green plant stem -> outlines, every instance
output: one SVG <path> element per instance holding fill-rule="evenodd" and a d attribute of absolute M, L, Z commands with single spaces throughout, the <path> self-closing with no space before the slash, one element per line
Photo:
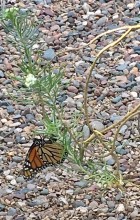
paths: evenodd
<path fill-rule="evenodd" d="M 38 94 L 39 100 L 40 106 L 41 104 L 42 114 L 43 118 L 41 119 L 45 120 L 46 113 L 45 108 L 44 101 L 41 94 Z"/>
<path fill-rule="evenodd" d="M 54 103 L 53 110 L 54 108 L 56 112 L 58 116 L 58 117 L 61 121 L 64 126 L 70 135 L 72 139 L 73 139 L 75 143 L 79 148 L 80 150 L 82 148 L 82 144 L 79 143 L 76 138 L 71 131 L 71 130 L 64 121 L 60 112 Z M 53 97 L 49 96 L 51 102 L 53 102 L 52 98 Z"/>

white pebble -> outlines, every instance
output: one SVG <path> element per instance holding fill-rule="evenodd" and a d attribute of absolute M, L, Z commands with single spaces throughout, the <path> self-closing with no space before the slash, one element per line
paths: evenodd
<path fill-rule="evenodd" d="M 18 204 L 21 208 L 22 207 L 26 206 L 26 202 L 24 201 L 22 202 L 18 202 Z"/>
<path fill-rule="evenodd" d="M 14 191 L 13 190 L 8 188 L 7 190 L 6 188 L 6 193 L 9 194 L 10 194 Z"/>
<path fill-rule="evenodd" d="M 114 19 L 118 19 L 118 17 L 119 17 L 117 13 L 113 15 L 113 19 L 116 20 Z"/>
<path fill-rule="evenodd" d="M 17 185 L 17 183 L 15 179 L 14 179 L 13 180 L 12 179 L 10 183 L 12 184 L 10 185 Z"/>
<path fill-rule="evenodd" d="M 130 215 L 132 219 L 136 218 L 138 215 L 138 210 L 135 206 L 134 210 Z"/>
<path fill-rule="evenodd" d="M 66 189 L 66 194 L 73 195 L 74 191 L 71 189 L 67 190 Z"/>
<path fill-rule="evenodd" d="M 13 180 L 14 178 L 15 177 L 11 175 L 7 175 L 6 178 L 8 180 Z"/>
<path fill-rule="evenodd" d="M 90 5 L 89 5 L 86 3 L 84 3 L 82 7 L 84 9 L 85 13 L 88 13 L 89 12 L 91 8 Z"/>
<path fill-rule="evenodd" d="M 34 184 L 27 184 L 27 188 L 31 190 L 35 189 L 36 188 Z"/>
<path fill-rule="evenodd" d="M 33 49 L 38 49 L 39 48 L 39 44 L 34 44 L 32 48 Z"/>
<path fill-rule="evenodd" d="M 83 98 L 83 95 L 81 94 L 74 96 L 74 99 L 78 99 Z"/>
<path fill-rule="evenodd" d="M 9 127 L 17 127 L 22 124 L 20 122 L 16 122 L 12 124 L 9 124 Z"/>
<path fill-rule="evenodd" d="M 24 130 L 21 128 L 16 128 L 14 131 L 15 135 L 16 133 L 20 133 Z"/>
<path fill-rule="evenodd" d="M 137 92 L 130 92 L 131 95 L 135 98 L 139 97 L 138 96 Z"/>
<path fill-rule="evenodd" d="M 5 220 L 12 220 L 13 218 L 13 216 L 6 216 Z"/>
<path fill-rule="evenodd" d="M 139 76 L 134 79 L 138 82 L 140 82 L 140 76 Z"/>
<path fill-rule="evenodd" d="M 5 119 L 1 119 L 2 124 L 3 123 L 7 123 L 7 119 L 3 118 Z"/>
<path fill-rule="evenodd" d="M 100 9 L 99 8 L 96 12 L 95 10 L 95 15 L 97 16 L 101 16 L 102 14 Z"/>
<path fill-rule="evenodd" d="M 2 173 L 6 176 L 10 174 L 10 170 L 7 170 Z"/>
<path fill-rule="evenodd" d="M 82 23 L 85 27 L 87 25 L 87 21 L 85 21 Z"/>
<path fill-rule="evenodd" d="M 75 209 L 79 211 L 82 213 L 86 213 L 88 210 L 88 208 L 86 207 L 79 207 Z"/>
<path fill-rule="evenodd" d="M 118 213 L 126 211 L 125 210 L 125 208 L 123 204 L 119 204 L 116 210 Z"/>
<path fill-rule="evenodd" d="M 64 203 L 64 204 L 68 205 L 68 203 L 66 199 L 67 198 L 61 197 L 58 199 Z"/>
<path fill-rule="evenodd" d="M 127 8 L 132 9 L 134 8 L 135 4 L 136 3 L 129 3 L 127 6 Z"/>

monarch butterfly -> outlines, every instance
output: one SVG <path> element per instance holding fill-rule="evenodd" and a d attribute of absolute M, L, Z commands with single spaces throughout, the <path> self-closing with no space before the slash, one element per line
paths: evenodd
<path fill-rule="evenodd" d="M 24 164 L 23 169 L 23 174 L 26 179 L 28 179 L 32 178 L 35 173 L 40 170 L 44 168 L 48 165 L 55 165 L 55 164 L 63 162 L 65 158 L 66 153 L 64 153 L 64 149 L 63 146 L 56 142 L 55 141 L 54 143 L 55 139 L 45 141 L 43 138 L 39 139 L 35 138 L 33 139 L 33 143 L 27 153 Z"/>

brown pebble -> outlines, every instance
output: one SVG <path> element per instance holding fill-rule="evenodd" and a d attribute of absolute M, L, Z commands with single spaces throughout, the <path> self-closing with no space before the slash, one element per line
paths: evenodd
<path fill-rule="evenodd" d="M 68 91 L 76 94 L 78 93 L 78 89 L 74 86 L 69 86 L 68 89 Z"/>

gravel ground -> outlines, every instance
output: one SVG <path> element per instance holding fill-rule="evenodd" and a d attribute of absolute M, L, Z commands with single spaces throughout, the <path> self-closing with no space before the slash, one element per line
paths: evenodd
<path fill-rule="evenodd" d="M 12 82 L 9 76 L 13 73 L 18 75 L 20 72 L 16 64 L 20 62 L 19 53 L 15 50 L 11 44 L 7 44 L 5 33 L 1 27 L 0 36 L 0 142 L 0 160 L 1 164 L 0 171 L 1 175 L 0 180 L 0 220 L 7 220 L 39 219 L 48 220 L 64 220 L 68 219 L 72 220 L 76 219 L 81 220 L 102 220 L 106 219 L 111 220 L 117 220 L 140 219 L 140 191 L 139 187 L 140 183 L 140 140 L 135 138 L 138 134 L 136 118 L 128 122 L 121 128 L 116 144 L 117 148 L 116 150 L 120 157 L 121 169 L 122 173 L 135 177 L 131 182 L 126 183 L 123 191 L 111 187 L 104 191 L 99 185 L 92 181 L 85 180 L 83 176 L 76 171 L 76 166 L 71 164 L 67 159 L 64 164 L 56 167 L 48 167 L 40 173 L 31 181 L 25 181 L 21 172 L 25 155 L 31 143 L 31 132 L 40 126 L 40 115 L 36 108 L 31 105 L 20 104 L 10 98 L 9 93 L 18 94 L 18 88 L 16 82 Z M 101 0 L 97 1 L 91 0 L 72 0 L 56 1 L 50 0 L 20 1 L 12 0 L 8 2 L 7 6 L 15 5 L 19 7 L 24 11 L 26 9 L 36 13 L 36 19 L 43 21 L 40 30 L 41 35 L 40 42 L 43 42 L 44 48 L 44 53 L 48 48 L 52 48 L 56 53 L 70 47 L 77 48 L 88 42 L 96 36 L 104 31 L 120 26 L 137 24 L 140 20 L 140 2 L 127 0 L 109 1 Z M 88 92 L 88 109 L 91 121 L 91 125 L 96 129 L 101 130 L 118 120 L 137 104 L 140 103 L 140 31 L 138 30 L 129 34 L 129 38 L 125 39 L 119 46 L 105 53 L 97 64 L 90 80 Z M 80 50 L 63 53 L 57 57 L 57 62 L 54 62 L 54 66 L 66 64 L 66 68 L 65 77 L 62 81 L 64 87 L 59 102 L 66 102 L 67 119 L 72 111 L 79 112 L 83 102 L 83 91 L 87 74 L 90 66 L 96 55 L 100 50 L 118 36 L 119 33 L 102 37 L 95 43 Z M 84 139 L 89 136 L 89 131 L 83 121 L 80 125 L 83 130 Z M 113 158 L 110 157 L 106 159 L 107 164 L 111 166 L 114 164 Z M 105 135 L 108 138 L 112 137 L 115 131 L 112 130 Z M 96 146 L 93 151 L 98 155 L 101 151 Z M 43 56 L 47 56 L 45 52 Z"/>

